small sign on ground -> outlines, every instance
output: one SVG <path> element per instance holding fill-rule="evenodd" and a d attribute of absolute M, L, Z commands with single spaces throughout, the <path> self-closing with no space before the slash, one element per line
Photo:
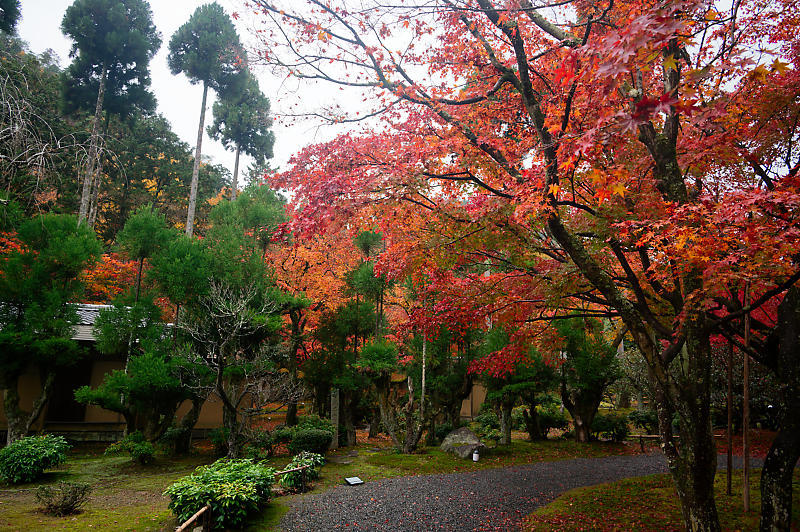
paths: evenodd
<path fill-rule="evenodd" d="M 365 482 L 358 477 L 346 477 L 345 480 L 346 484 L 353 486 L 355 485 L 359 485 L 364 483 Z"/>

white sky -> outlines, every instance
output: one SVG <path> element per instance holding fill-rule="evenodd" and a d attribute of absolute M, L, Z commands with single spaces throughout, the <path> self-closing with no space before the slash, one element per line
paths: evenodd
<path fill-rule="evenodd" d="M 167 65 L 168 43 L 172 35 L 190 16 L 199 5 L 206 3 L 198 0 L 150 0 L 155 25 L 162 36 L 162 46 L 151 62 L 152 91 L 158 100 L 158 111 L 167 118 L 180 138 L 195 148 L 202 88 L 198 85 L 191 85 L 184 75 L 172 76 Z M 316 124 L 308 122 L 293 125 L 280 123 L 280 112 L 289 110 L 291 105 L 300 101 L 305 109 L 321 106 L 331 91 L 307 86 L 299 87 L 296 81 L 285 82 L 263 71 L 255 70 L 262 90 L 270 98 L 273 114 L 277 119 L 273 126 L 276 138 L 274 150 L 275 156 L 270 162 L 273 167 L 285 167 L 289 157 L 308 144 L 328 140 L 337 132 L 330 126 L 318 128 Z M 60 25 L 66 9 L 74 0 L 22 0 L 22 16 L 17 29 L 19 36 L 29 43 L 31 50 L 37 54 L 51 48 L 59 56 L 62 69 L 70 63 L 69 53 L 71 42 L 60 32 Z M 222 163 L 233 173 L 234 153 L 225 150 L 221 144 L 213 141 L 205 133 L 202 152 L 204 156 L 210 156 L 215 163 Z M 244 21 L 253 20 L 242 3 L 235 0 L 218 0 L 228 13 L 237 12 L 243 17 L 235 24 L 244 43 L 253 43 Z M 211 107 L 216 96 L 210 90 L 205 126 L 212 122 Z M 240 175 L 251 161 L 244 156 L 240 162 Z"/>

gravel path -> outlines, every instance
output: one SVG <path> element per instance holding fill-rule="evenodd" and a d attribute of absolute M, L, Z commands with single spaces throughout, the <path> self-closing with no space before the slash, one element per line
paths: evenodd
<path fill-rule="evenodd" d="M 545 462 L 528 465 L 463 473 L 401 477 L 370 482 L 359 486 L 337 486 L 321 494 L 297 497 L 290 503 L 292 508 L 280 522 L 283 531 L 313 531 L 346 529 L 406 531 L 449 530 L 516 530 L 519 520 L 537 508 L 550 502 L 564 492 L 574 488 L 618 480 L 623 478 L 667 472 L 665 460 L 659 452 L 653 454 Z M 725 459 L 720 455 L 720 466 L 724 467 Z"/>

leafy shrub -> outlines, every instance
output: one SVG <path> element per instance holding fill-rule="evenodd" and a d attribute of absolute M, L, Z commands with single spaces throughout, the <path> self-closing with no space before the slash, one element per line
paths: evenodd
<path fill-rule="evenodd" d="M 297 429 L 315 429 L 328 431 L 333 435 L 334 429 L 332 422 L 328 419 L 322 418 L 317 415 L 311 414 L 313 415 L 301 416 L 298 420 Z"/>
<path fill-rule="evenodd" d="M 485 439 L 496 441 L 494 442 L 499 441 L 502 435 L 501 431 L 498 429 L 492 428 L 485 432 L 485 433 L 483 437 Z"/>
<path fill-rule="evenodd" d="M 490 410 L 482 413 L 475 417 L 474 421 L 478 423 L 483 431 L 485 432 L 491 429 L 500 429 L 500 422 L 498 417 L 496 413 Z"/>
<path fill-rule="evenodd" d="M 281 444 L 287 444 L 292 441 L 297 430 L 296 427 L 289 427 L 284 426 L 280 427 L 276 427 L 272 432 L 271 437 L 274 446 Z"/>
<path fill-rule="evenodd" d="M 290 453 L 297 454 L 303 451 L 308 451 L 314 453 L 322 454 L 326 453 L 333 439 L 333 434 L 329 431 L 317 429 L 298 429 L 295 433 L 294 437 L 288 446 Z"/>
<path fill-rule="evenodd" d="M 524 413 L 528 410 L 528 406 L 521 406 L 513 408 L 512 412 L 511 421 L 512 429 L 520 431 L 526 431 L 527 429 L 525 422 Z"/>
<path fill-rule="evenodd" d="M 263 460 L 272 457 L 274 453 L 274 447 L 275 443 L 271 432 L 266 430 L 256 430 L 251 433 L 248 439 L 248 445 L 246 451 L 247 457 L 256 460 Z"/>
<path fill-rule="evenodd" d="M 106 449 L 105 454 L 109 455 L 114 454 L 128 453 L 133 461 L 144 466 L 154 461 L 155 449 L 152 443 L 146 441 L 141 432 L 137 431 L 130 434 L 118 442 L 112 444 Z"/>
<path fill-rule="evenodd" d="M 222 458 L 210 465 L 197 468 L 191 475 L 181 478 L 169 487 L 164 494 L 170 497 L 169 507 L 177 517 L 179 522 L 184 522 L 208 503 L 211 507 L 211 513 L 216 528 L 240 528 L 250 514 L 257 512 L 270 498 L 275 469 L 262 466 L 248 459 L 232 460 Z"/>
<path fill-rule="evenodd" d="M 592 422 L 591 431 L 595 438 L 599 435 L 605 438 L 610 439 L 615 442 L 623 441 L 629 435 L 628 419 L 626 415 L 611 413 L 607 414 L 597 413 Z"/>
<path fill-rule="evenodd" d="M 178 445 L 178 441 L 189 432 L 192 430 L 186 427 L 172 426 L 166 429 L 166 430 L 158 440 L 159 445 L 165 450 L 171 454 L 175 454 Z"/>
<path fill-rule="evenodd" d="M 435 431 L 435 436 L 436 440 L 440 442 L 444 440 L 447 435 L 454 430 L 453 426 L 448 422 L 436 426 Z"/>
<path fill-rule="evenodd" d="M 224 456 L 228 453 L 227 429 L 220 427 L 211 430 L 208 435 L 214 449 L 214 454 L 217 456 Z"/>
<path fill-rule="evenodd" d="M 69 448 L 67 441 L 61 436 L 46 435 L 25 437 L 0 450 L 0 475 L 12 484 L 30 482 L 40 477 L 46 469 L 54 467 L 66 461 L 66 452 Z"/>
<path fill-rule="evenodd" d="M 645 410 L 643 411 L 633 411 L 629 413 L 628 417 L 634 427 L 643 431 L 648 434 L 658 434 L 658 421 L 656 412 L 651 410 Z"/>
<path fill-rule="evenodd" d="M 310 466 L 304 470 L 287 473 L 281 476 L 280 483 L 282 486 L 292 491 L 299 492 L 305 491 L 308 482 L 319 478 L 319 470 L 325 462 L 324 456 L 320 454 L 303 451 L 294 457 L 290 463 L 286 466 L 286 470 L 307 466 Z"/>
<path fill-rule="evenodd" d="M 546 436 L 550 429 L 557 429 L 562 430 L 567 428 L 569 424 L 566 414 L 556 407 L 552 406 L 544 408 L 537 409 L 541 430 Z"/>
<path fill-rule="evenodd" d="M 88 501 L 89 495 L 91 488 L 89 484 L 81 483 L 61 482 L 56 486 L 43 485 L 38 487 L 35 493 L 36 500 L 41 504 L 41 510 L 48 515 L 59 516 L 71 515 L 78 512 L 83 505 Z"/>

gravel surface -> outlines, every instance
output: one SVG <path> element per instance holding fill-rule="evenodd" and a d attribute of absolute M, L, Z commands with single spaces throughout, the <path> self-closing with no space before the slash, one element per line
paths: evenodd
<path fill-rule="evenodd" d="M 569 489 L 632 477 L 666 472 L 666 461 L 660 453 L 653 454 L 545 462 L 528 465 L 463 473 L 402 477 L 369 482 L 359 486 L 337 486 L 323 493 L 293 498 L 290 510 L 280 522 L 283 531 L 315 531 L 344 529 L 407 531 L 452 530 L 516 530 L 520 520 L 537 508 L 550 502 Z M 725 458 L 720 455 L 719 465 L 724 468 Z"/>

